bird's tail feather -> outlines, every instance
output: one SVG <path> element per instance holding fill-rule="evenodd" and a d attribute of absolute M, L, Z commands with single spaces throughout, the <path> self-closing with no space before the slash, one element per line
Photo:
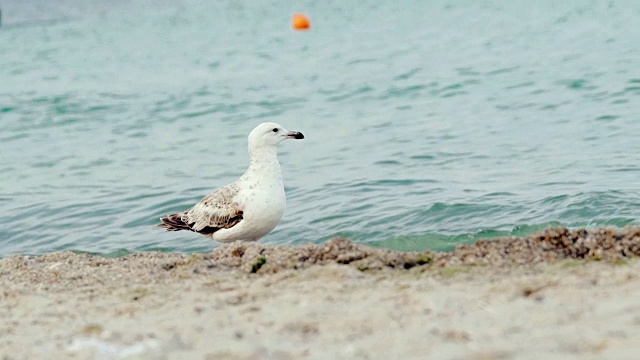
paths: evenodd
<path fill-rule="evenodd" d="M 192 230 L 191 229 L 188 224 L 184 222 L 182 218 L 185 213 L 176 213 L 160 218 L 162 224 L 155 225 L 168 231 Z"/>

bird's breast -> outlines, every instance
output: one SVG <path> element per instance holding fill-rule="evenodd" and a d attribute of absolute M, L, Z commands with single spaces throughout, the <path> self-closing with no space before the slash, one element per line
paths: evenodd
<path fill-rule="evenodd" d="M 252 216 L 264 218 L 272 218 L 277 217 L 279 219 L 283 214 L 286 204 L 286 199 L 284 189 L 281 180 L 277 179 L 270 179 L 248 185 L 248 190 L 245 195 L 245 216 Z"/>

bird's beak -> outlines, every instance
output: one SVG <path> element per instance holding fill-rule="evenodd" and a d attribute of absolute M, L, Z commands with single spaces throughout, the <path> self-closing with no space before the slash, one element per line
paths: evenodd
<path fill-rule="evenodd" d="M 304 139 L 304 135 L 300 132 L 294 131 L 289 131 L 287 134 L 287 138 L 294 139 Z"/>

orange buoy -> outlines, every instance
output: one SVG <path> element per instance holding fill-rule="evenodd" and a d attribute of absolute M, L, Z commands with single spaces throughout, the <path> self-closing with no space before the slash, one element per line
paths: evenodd
<path fill-rule="evenodd" d="M 310 23 L 308 17 L 303 14 L 299 13 L 295 13 L 292 17 L 291 23 L 294 30 L 302 31 L 304 30 L 308 30 L 310 27 Z"/>

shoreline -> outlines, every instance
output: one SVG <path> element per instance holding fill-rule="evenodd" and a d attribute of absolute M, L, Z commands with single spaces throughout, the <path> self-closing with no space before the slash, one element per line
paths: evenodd
<path fill-rule="evenodd" d="M 501 238 L 458 247 L 453 253 L 417 252 L 404 253 L 356 244 L 345 239 L 333 239 L 322 245 L 270 246 L 257 243 L 235 243 L 221 246 L 206 254 L 136 253 L 117 258 L 61 252 L 35 256 L 14 256 L 0 260 L 0 328 L 0 351 L 8 359 L 55 358 L 92 359 L 296 359 L 349 358 L 533 359 L 545 355 L 557 358 L 627 358 L 640 349 L 636 334 L 640 329 L 640 263 L 640 227 L 620 229 L 553 229 L 525 238 Z"/>

